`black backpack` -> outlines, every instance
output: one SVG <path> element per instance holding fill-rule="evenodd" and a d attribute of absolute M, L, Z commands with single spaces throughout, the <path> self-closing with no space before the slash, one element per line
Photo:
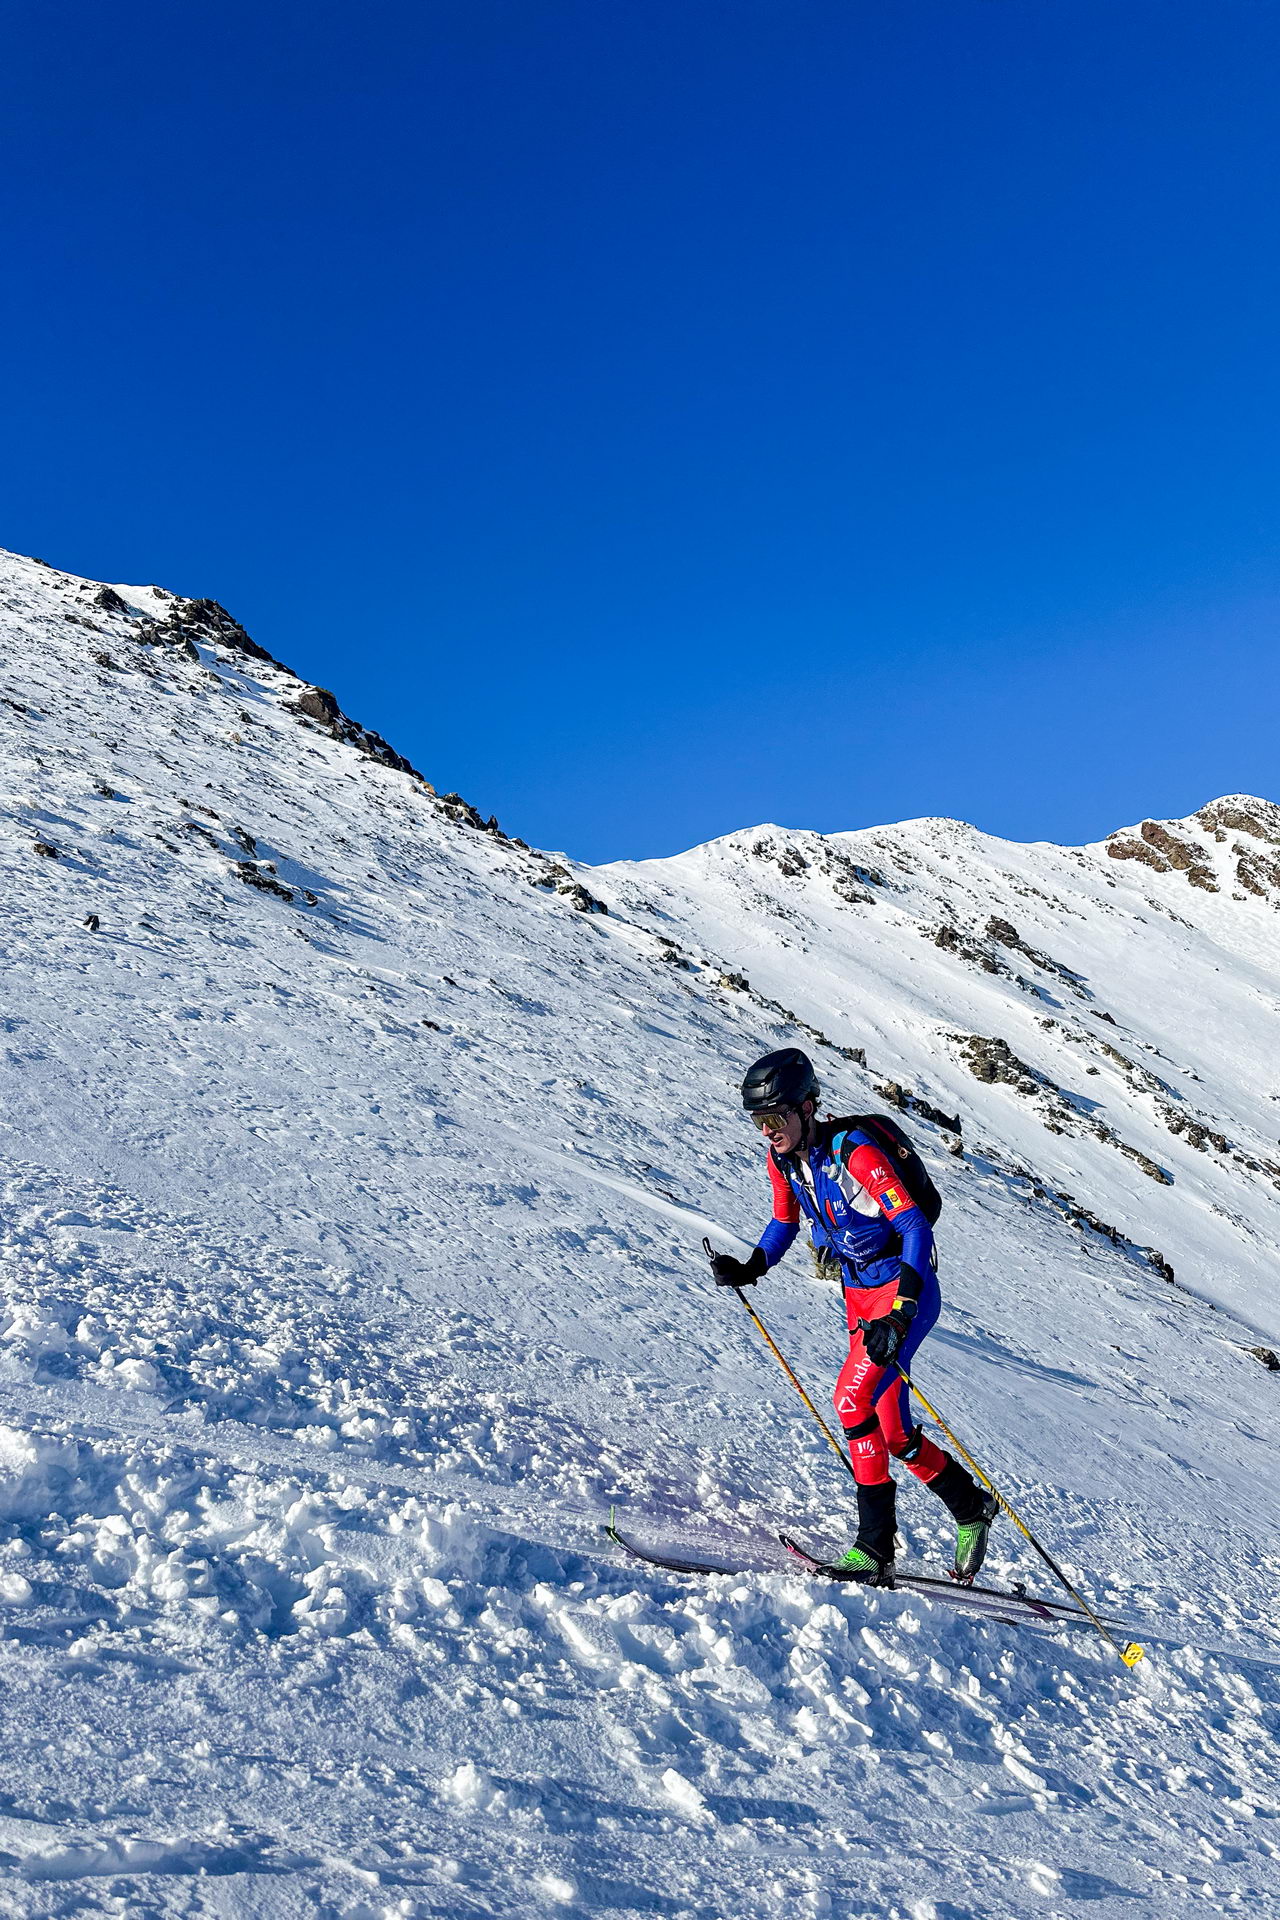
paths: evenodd
<path fill-rule="evenodd" d="M 905 1132 L 894 1119 L 882 1114 L 866 1114 L 833 1119 L 832 1151 L 840 1159 L 845 1137 L 851 1129 L 864 1132 L 880 1145 L 900 1178 L 911 1199 L 932 1225 L 937 1221 L 942 1209 L 942 1199 L 927 1170 Z"/>

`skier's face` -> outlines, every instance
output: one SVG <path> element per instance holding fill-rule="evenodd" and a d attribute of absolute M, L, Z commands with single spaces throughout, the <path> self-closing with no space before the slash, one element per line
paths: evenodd
<path fill-rule="evenodd" d="M 793 1151 L 799 1146 L 805 1123 L 804 1112 L 793 1107 L 784 1107 L 772 1112 L 753 1116 L 769 1144 L 779 1156 Z"/>

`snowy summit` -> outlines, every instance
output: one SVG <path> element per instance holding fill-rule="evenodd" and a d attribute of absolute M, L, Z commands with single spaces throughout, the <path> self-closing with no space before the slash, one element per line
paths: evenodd
<path fill-rule="evenodd" d="M 0 1852 L 5 1913 L 252 1916 L 919 1920 L 1276 1912 L 1280 1904 L 1280 1475 L 1280 807 L 1240 794 L 1076 848 L 1006 843 L 938 818 L 829 836 L 759 825 L 672 859 L 592 868 L 524 846 L 277 662 L 215 602 L 93 581 L 0 553 L 4 1047 L 0 1365 L 0 1621 L 8 1757 Z M 832 1114 L 889 1113 L 909 1132 L 938 1188 L 943 1317 L 920 1355 L 925 1391 L 1100 1613 L 1148 1648 L 1132 1673 L 1088 1624 L 808 1578 L 777 1541 L 781 1530 L 825 1549 L 849 1540 L 852 1488 L 732 1294 L 712 1286 L 700 1241 L 745 1254 L 769 1218 L 768 1179 L 737 1085 L 759 1054 L 804 1047 Z M 838 1290 L 797 1245 L 751 1299 L 819 1408 L 828 1412 L 844 1334 Z M 942 1572 L 947 1516 L 907 1481 L 899 1499 L 903 1565 Z M 1063 1597 L 1011 1523 L 999 1521 L 982 1579 Z M 602 1533 L 614 1507 L 622 1530 L 654 1551 L 726 1568 L 699 1578 L 627 1559 Z"/>

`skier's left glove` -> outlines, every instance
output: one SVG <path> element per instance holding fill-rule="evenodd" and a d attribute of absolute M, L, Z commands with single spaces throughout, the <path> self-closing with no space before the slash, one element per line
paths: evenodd
<path fill-rule="evenodd" d="M 895 1361 L 908 1333 L 914 1312 L 908 1314 L 896 1307 L 887 1314 L 872 1321 L 859 1320 L 864 1336 L 864 1347 L 867 1357 L 874 1365 L 882 1367 L 890 1365 Z M 914 1310 L 914 1303 L 904 1303 L 911 1306 Z"/>
<path fill-rule="evenodd" d="M 727 1254 L 715 1254 L 710 1262 L 717 1286 L 753 1285 L 767 1270 L 767 1260 L 762 1248 L 756 1247 L 744 1263 Z"/>

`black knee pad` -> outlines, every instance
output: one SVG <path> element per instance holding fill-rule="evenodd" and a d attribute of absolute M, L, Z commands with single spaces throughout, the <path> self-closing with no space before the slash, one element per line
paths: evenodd
<path fill-rule="evenodd" d="M 890 1448 L 896 1457 L 908 1463 L 914 1461 L 919 1456 L 924 1437 L 923 1428 L 917 1427 L 911 1433 L 900 1448 Z"/>
<path fill-rule="evenodd" d="M 854 1426 L 845 1426 L 843 1430 L 847 1439 L 852 1440 L 863 1437 L 875 1431 L 879 1425 L 878 1416 L 874 1412 L 860 1423 Z"/>

